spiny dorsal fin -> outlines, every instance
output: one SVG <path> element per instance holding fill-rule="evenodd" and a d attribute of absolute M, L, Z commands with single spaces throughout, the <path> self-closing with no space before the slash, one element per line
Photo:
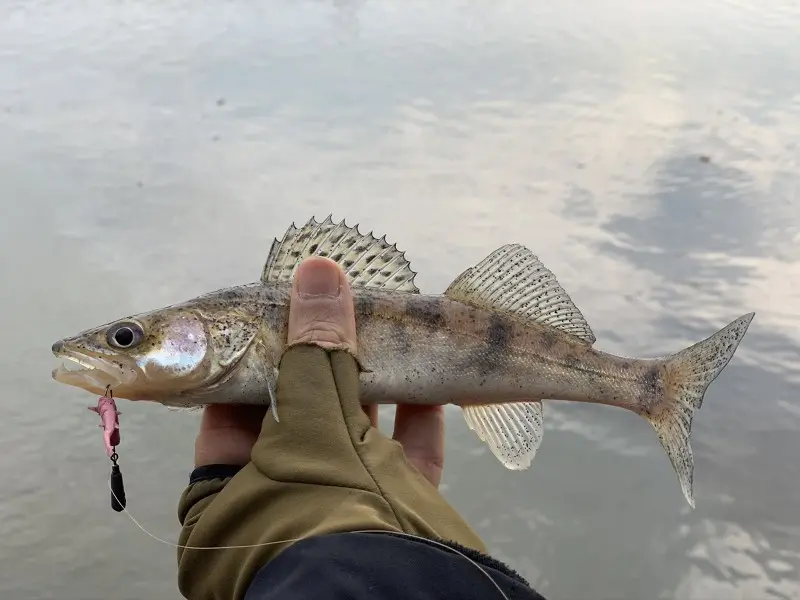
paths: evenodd
<path fill-rule="evenodd" d="M 416 274 L 411 268 L 404 252 L 398 250 L 396 244 L 390 245 L 384 237 L 376 239 L 372 233 L 362 234 L 358 231 L 358 226 L 350 227 L 343 221 L 335 225 L 330 215 L 322 222 L 317 222 L 313 217 L 300 229 L 293 224 L 288 228 L 282 240 L 274 240 L 261 277 L 263 283 L 291 282 L 298 263 L 311 256 L 325 256 L 335 261 L 342 267 L 352 287 L 379 289 L 402 292 L 420 293 L 414 282 Z"/>
<path fill-rule="evenodd" d="M 475 432 L 481 440 L 487 444 L 492 452 L 505 467 L 512 470 L 523 470 L 528 468 L 541 444 L 543 433 L 543 408 L 541 400 L 490 405 L 467 405 L 463 407 L 464 416 L 469 428 Z"/>
<path fill-rule="evenodd" d="M 591 345 L 595 342 L 595 336 L 584 317 L 554 276 L 530 250 L 518 244 L 508 244 L 494 251 L 481 262 L 465 271 L 452 282 L 445 292 L 446 297 L 482 308 L 510 313 L 555 328 L 572 335 Z"/>

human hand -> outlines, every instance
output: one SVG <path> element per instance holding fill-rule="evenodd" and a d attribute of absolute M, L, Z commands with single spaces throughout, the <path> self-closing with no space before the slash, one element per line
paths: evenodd
<path fill-rule="evenodd" d="M 292 290 L 287 344 L 312 341 L 322 346 L 340 346 L 355 351 L 357 344 L 353 299 L 346 277 L 339 266 L 328 258 L 312 257 L 302 262 L 296 272 Z M 237 405 L 210 405 L 205 408 L 195 446 L 195 467 L 216 464 L 244 465 L 249 462 L 252 448 L 258 437 L 268 407 Z M 414 465 L 431 484 L 438 488 L 443 471 L 444 453 L 444 423 L 443 406 L 398 405 L 395 416 L 393 438 L 400 443 L 409 462 Z M 373 427 L 378 427 L 378 405 L 363 406 Z M 341 287 L 340 298 L 335 296 Z"/>
<path fill-rule="evenodd" d="M 442 470 L 443 438 L 443 408 L 399 407 L 395 423 L 394 441 L 376 429 L 377 409 L 360 406 L 355 311 L 352 293 L 342 270 L 327 258 L 309 258 L 301 264 L 294 279 L 289 311 L 288 336 L 289 348 L 282 354 L 276 390 L 278 422 L 265 408 L 213 407 L 206 410 L 196 446 L 197 466 L 228 463 L 242 468 L 210 470 L 191 479 L 178 504 L 182 545 L 192 547 L 235 547 L 235 551 L 215 554 L 179 549 L 179 587 L 187 598 L 206 598 L 212 589 L 217 597 L 242 597 L 258 571 L 299 540 L 344 532 L 385 531 L 432 539 L 445 539 L 485 553 L 485 544 L 437 489 Z"/>

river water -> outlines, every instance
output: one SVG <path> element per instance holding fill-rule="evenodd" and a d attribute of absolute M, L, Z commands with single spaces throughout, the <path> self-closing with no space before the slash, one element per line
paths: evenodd
<path fill-rule="evenodd" d="M 0 597 L 67 600 L 177 598 L 175 550 L 150 538 L 109 507 L 106 460 L 96 417 L 85 408 L 94 398 L 50 380 L 52 341 L 91 326 L 257 278 L 272 239 L 292 223 L 330 214 L 384 234 L 407 250 L 423 293 L 441 292 L 458 273 L 507 241 L 528 245 L 554 271 L 588 319 L 603 350 L 628 355 L 656 356 L 697 342 L 746 311 L 757 315 L 733 362 L 710 388 L 694 425 L 696 511 L 689 511 L 668 461 L 646 421 L 618 409 L 559 403 L 546 406 L 549 430 L 532 469 L 523 473 L 505 471 L 467 428 L 456 408 L 449 412 L 445 494 L 485 538 L 495 556 L 510 563 L 550 599 L 786 599 L 800 597 L 800 14 L 797 2 L 721 0 L 482 2 L 317 1 L 263 3 L 169 0 L 122 3 L 0 2 L 0 249 L 3 415 L 0 425 Z M 132 513 L 150 532 L 171 542 L 177 537 L 176 503 L 189 474 L 198 415 L 123 401 L 121 459 Z"/>

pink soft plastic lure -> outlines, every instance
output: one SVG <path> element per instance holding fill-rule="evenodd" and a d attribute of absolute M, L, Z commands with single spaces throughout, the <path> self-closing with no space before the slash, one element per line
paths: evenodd
<path fill-rule="evenodd" d="M 115 452 L 115 447 L 120 444 L 119 415 L 115 402 L 108 390 L 105 395 L 99 398 L 96 408 L 93 406 L 87 407 L 92 411 L 97 413 L 101 419 L 100 427 L 104 430 L 104 441 L 108 457 L 112 457 Z"/>

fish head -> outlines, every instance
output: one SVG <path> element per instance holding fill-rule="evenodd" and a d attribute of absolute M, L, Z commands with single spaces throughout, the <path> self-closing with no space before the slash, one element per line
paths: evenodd
<path fill-rule="evenodd" d="M 58 382 L 77 387 L 101 396 L 109 385 L 116 397 L 134 400 L 165 401 L 209 386 L 224 377 L 247 350 L 257 331 L 257 325 L 248 319 L 226 312 L 205 311 L 185 306 L 178 306 L 124 318 L 58 341 L 52 347 L 53 354 L 78 365 L 77 369 L 61 366 L 53 371 L 52 376 Z"/>

